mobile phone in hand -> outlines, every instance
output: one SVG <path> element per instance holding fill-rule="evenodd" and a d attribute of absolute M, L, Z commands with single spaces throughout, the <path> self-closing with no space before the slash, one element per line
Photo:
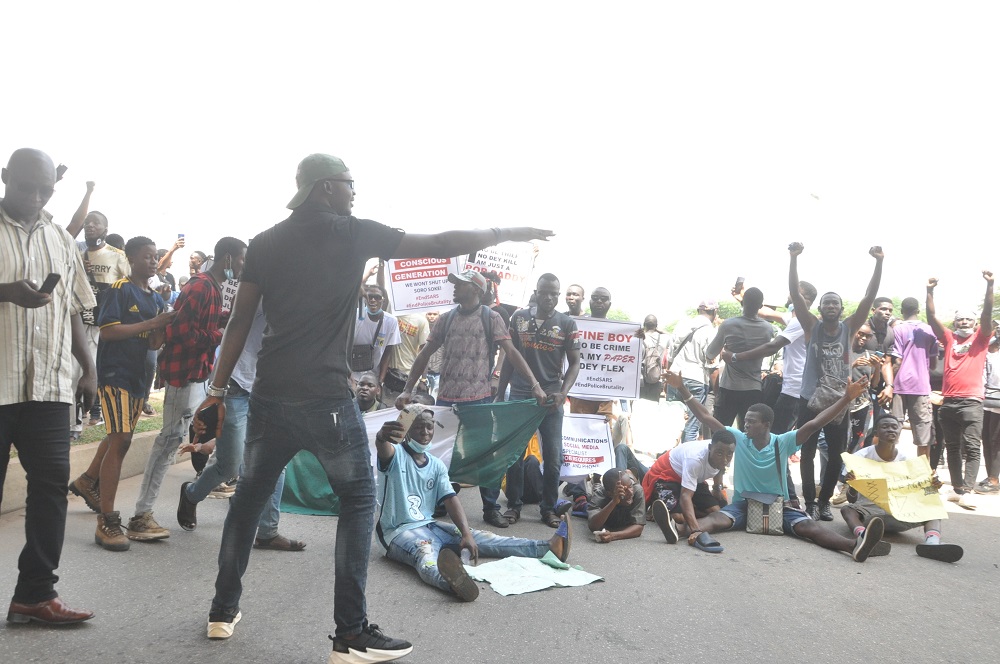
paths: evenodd
<path fill-rule="evenodd" d="M 198 437 L 198 443 L 205 443 L 215 439 L 218 422 L 218 404 L 213 404 L 197 413 L 196 417 L 201 421 L 205 423 L 206 430 L 202 437 Z M 194 444 L 197 435 L 192 424 L 189 428 L 189 443 Z"/>
<path fill-rule="evenodd" d="M 40 287 L 38 292 L 51 295 L 55 287 L 61 279 L 61 275 L 54 273 L 50 273 Z"/>
<path fill-rule="evenodd" d="M 738 293 L 742 292 L 745 279 L 744 277 L 738 277 L 735 283 L 734 290 L 737 294 Z"/>

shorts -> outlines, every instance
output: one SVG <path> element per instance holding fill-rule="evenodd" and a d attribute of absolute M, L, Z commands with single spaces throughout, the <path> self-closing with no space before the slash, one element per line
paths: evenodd
<path fill-rule="evenodd" d="M 729 530 L 745 530 L 747 522 L 747 501 L 742 499 L 722 508 L 721 513 L 733 520 L 733 524 Z M 810 518 L 805 512 L 786 506 L 783 509 L 783 530 L 784 534 L 797 535 L 792 528 L 800 522 L 810 520 Z"/>
<path fill-rule="evenodd" d="M 106 385 L 100 387 L 99 392 L 107 433 L 133 433 L 142 411 L 144 400 L 144 396 L 133 397 L 126 389 Z"/>
<path fill-rule="evenodd" d="M 871 518 L 878 517 L 883 521 L 886 533 L 899 533 L 923 526 L 923 523 L 904 522 L 897 519 L 876 505 L 872 504 L 846 504 L 842 509 L 853 509 L 858 513 L 863 523 L 867 523 Z"/>
<path fill-rule="evenodd" d="M 680 499 L 683 487 L 680 483 L 661 479 L 654 482 L 651 500 L 662 500 L 666 505 L 669 512 L 675 514 L 681 512 Z M 727 502 L 717 500 L 712 494 L 708 487 L 707 483 L 703 482 L 697 485 L 692 500 L 695 510 L 703 512 L 719 507 L 723 507 Z"/>

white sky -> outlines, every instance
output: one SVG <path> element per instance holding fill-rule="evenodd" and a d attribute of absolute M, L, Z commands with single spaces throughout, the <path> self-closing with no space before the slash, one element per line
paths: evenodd
<path fill-rule="evenodd" d="M 165 247 L 182 231 L 191 247 L 209 252 L 223 234 L 248 238 L 286 217 L 297 161 L 312 151 L 343 157 L 357 181 L 356 214 L 415 232 L 510 225 L 551 227 L 558 235 L 543 248 L 538 267 L 591 290 L 602 284 L 636 320 L 653 311 L 666 324 L 705 297 L 725 298 L 737 275 L 762 288 L 769 303 L 785 300 L 788 241 L 805 242 L 800 277 L 858 301 L 871 273 L 870 244 L 882 244 L 887 254 L 882 294 L 922 297 L 926 276 L 938 275 L 940 311 L 982 303 L 982 268 L 1000 269 L 994 240 L 998 209 L 1000 10 L 994 2 L 597 3 L 593 2 L 425 3 L 74 3 L 15 3 L 5 9 L 1 159 L 18 147 L 38 147 L 71 167 L 47 208 L 67 223 L 89 179 L 98 182 L 91 208 L 107 213 L 112 233 L 149 236 Z"/>

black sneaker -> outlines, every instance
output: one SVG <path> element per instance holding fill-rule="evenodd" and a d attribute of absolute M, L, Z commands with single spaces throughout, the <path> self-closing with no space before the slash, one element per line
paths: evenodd
<path fill-rule="evenodd" d="M 990 484 L 988 480 L 986 480 L 976 485 L 973 489 L 975 493 L 985 495 L 995 495 L 1000 493 L 1000 485 Z"/>
<path fill-rule="evenodd" d="M 806 513 L 812 520 L 816 521 L 820 521 L 820 514 L 818 506 L 814 503 L 807 503 L 806 508 Z"/>
<path fill-rule="evenodd" d="M 339 637 L 329 636 L 333 643 L 333 650 L 328 660 L 328 664 L 353 664 L 359 662 L 384 662 L 396 660 L 409 654 L 413 648 L 409 642 L 389 637 L 383 634 L 376 624 L 368 624 L 356 638 L 350 640 Z"/>
<path fill-rule="evenodd" d="M 498 510 L 492 510 L 484 513 L 483 518 L 486 523 L 498 528 L 507 528 L 510 524 L 501 514 Z"/>
<path fill-rule="evenodd" d="M 187 531 L 194 531 L 197 525 L 197 518 L 196 513 L 197 507 L 197 503 L 193 502 L 187 497 L 186 492 L 187 487 L 193 482 L 185 482 L 181 485 L 179 502 L 177 509 L 177 519 L 180 526 Z"/>
<path fill-rule="evenodd" d="M 819 505 L 818 510 L 820 520 L 825 521 L 833 521 L 834 519 L 830 502 L 826 502 Z"/>

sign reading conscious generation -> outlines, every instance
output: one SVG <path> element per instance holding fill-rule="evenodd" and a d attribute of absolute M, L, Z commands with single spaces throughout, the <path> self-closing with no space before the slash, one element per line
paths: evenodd
<path fill-rule="evenodd" d="M 459 272 L 457 258 L 409 258 L 405 259 L 391 259 L 386 263 L 387 271 L 387 288 L 394 315 L 432 311 L 448 311 L 456 305 L 453 300 L 454 288 L 447 280 L 448 275 Z"/>
<path fill-rule="evenodd" d="M 576 382 L 570 392 L 570 396 L 613 399 L 617 398 L 634 399 L 638 397 L 641 377 L 640 364 L 642 341 L 633 335 L 641 326 L 636 323 L 584 317 L 575 317 L 578 326 L 577 337 L 580 342 L 580 371 Z"/>

